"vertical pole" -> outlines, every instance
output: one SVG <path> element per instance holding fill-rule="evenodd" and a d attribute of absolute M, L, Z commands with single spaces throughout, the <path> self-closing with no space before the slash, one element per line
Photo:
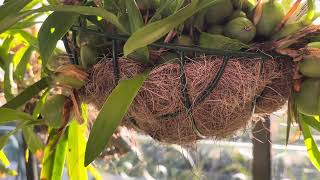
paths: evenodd
<path fill-rule="evenodd" d="M 270 120 L 269 116 L 266 116 L 264 122 L 261 121 L 257 123 L 254 129 L 253 130 L 253 137 L 252 141 L 253 145 L 253 164 L 252 166 L 253 180 L 271 180 L 271 149 L 270 128 Z"/>
<path fill-rule="evenodd" d="M 25 140 L 23 139 L 24 146 L 24 150 L 26 150 L 23 152 L 29 151 L 29 156 L 27 160 L 25 157 L 26 174 L 26 176 L 27 180 L 39 180 L 39 174 L 37 166 L 37 161 L 33 154 L 27 149 L 27 146 Z"/>

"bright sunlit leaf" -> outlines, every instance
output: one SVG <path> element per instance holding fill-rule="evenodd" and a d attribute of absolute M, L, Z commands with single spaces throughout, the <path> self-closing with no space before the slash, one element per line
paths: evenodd
<path fill-rule="evenodd" d="M 300 120 L 300 124 L 303 132 L 304 138 L 304 142 L 307 149 L 308 155 L 310 160 L 315 167 L 320 171 L 320 153 L 316 143 L 313 138 L 308 125 L 305 122 L 305 118 L 307 118 L 307 116 L 302 114 L 299 114 Z"/>

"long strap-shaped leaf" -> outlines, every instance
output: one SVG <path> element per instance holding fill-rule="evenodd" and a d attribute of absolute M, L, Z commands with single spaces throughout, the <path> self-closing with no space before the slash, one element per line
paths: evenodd
<path fill-rule="evenodd" d="M 3 150 L 0 150 L 0 160 L 3 165 L 7 167 L 10 166 L 10 162 L 7 157 L 5 153 L 4 154 Z"/>
<path fill-rule="evenodd" d="M 67 12 L 71 12 L 86 15 L 92 15 L 99 16 L 103 18 L 114 25 L 121 31 L 127 33 L 126 29 L 124 27 L 119 21 L 119 20 L 116 15 L 102 8 L 94 7 L 79 6 L 63 5 L 48 5 L 50 6 L 46 6 L 36 9 L 22 12 L 17 15 L 10 15 L 6 17 L 1 21 L 0 22 L 0 33 L 4 32 L 6 30 L 15 24 L 19 21 L 35 13 L 50 11 Z"/>
<path fill-rule="evenodd" d="M 34 48 L 30 46 L 30 47 L 27 48 L 18 64 L 14 73 L 16 78 L 19 80 L 23 80 L 27 67 L 27 65 L 29 61 L 31 58 L 32 54 L 34 50 Z"/>
<path fill-rule="evenodd" d="M 316 7 L 315 0 L 307 0 L 308 8 L 307 14 L 304 20 L 304 24 L 307 25 L 308 25 L 312 23 L 315 16 L 315 11 Z"/>
<path fill-rule="evenodd" d="M 88 179 L 87 169 L 84 165 L 84 157 L 86 146 L 87 138 L 86 140 L 87 126 L 87 110 L 86 105 L 82 104 L 82 118 L 84 119 L 84 123 L 80 125 L 76 120 L 73 120 L 69 126 L 68 143 L 67 163 L 69 179 L 72 180 L 84 180 Z"/>
<path fill-rule="evenodd" d="M 35 120 L 32 116 L 28 114 L 17 110 L 5 108 L 0 108 L 0 116 L 1 114 L 0 120 L 0 124 L 4 124 L 15 121 L 30 121 Z"/>
<path fill-rule="evenodd" d="M 50 14 L 44 22 L 39 31 L 38 36 L 39 50 L 42 60 L 42 66 L 46 66 L 47 63 L 53 52 L 56 47 L 57 42 L 68 32 L 71 27 L 75 22 L 78 19 L 79 15 L 74 13 L 64 12 L 52 12 L 54 13 Z"/>
<path fill-rule="evenodd" d="M 26 89 L 13 99 L 1 107 L 3 108 L 7 108 L 16 109 L 25 103 L 33 97 L 35 96 L 43 90 L 51 85 L 51 79 L 50 77 L 46 77 L 35 83 Z"/>
<path fill-rule="evenodd" d="M 310 131 L 309 126 L 305 123 L 305 119 L 309 117 L 305 116 L 307 115 L 299 114 L 300 124 L 303 132 L 304 138 L 304 142 L 307 149 L 308 155 L 310 160 L 315 167 L 320 171 L 320 153 L 316 143 L 315 142 Z"/>
<path fill-rule="evenodd" d="M 8 62 L 6 64 L 4 78 L 4 94 L 7 101 L 8 101 L 14 98 L 14 92 L 13 85 L 14 87 L 13 72 L 14 66 L 12 61 L 13 57 L 11 53 L 7 59 Z"/>
<path fill-rule="evenodd" d="M 35 153 L 39 150 L 43 149 L 43 144 L 41 140 L 33 130 L 33 126 L 23 128 L 22 133 L 23 131 L 23 136 L 25 140 L 29 150 L 33 153 Z"/>
<path fill-rule="evenodd" d="M 319 132 L 320 132 L 320 125 L 319 116 L 315 117 L 317 116 L 304 116 L 304 123 L 305 123 L 311 127 Z"/>
<path fill-rule="evenodd" d="M 22 9 L 30 2 L 32 1 L 30 0 L 11 0 L 13 1 L 8 1 L 8 2 L 1 6 L 0 7 L 0 20 L 4 19 L 7 16 L 11 14 L 13 14 L 17 13 Z"/>
<path fill-rule="evenodd" d="M 86 149 L 85 160 L 85 164 L 86 166 L 90 164 L 103 150 L 114 132 L 119 125 L 138 92 L 144 83 L 147 77 L 149 72 L 145 72 L 145 73 L 138 75 L 131 79 L 125 80 L 120 81 L 120 82 L 112 92 L 104 104 L 92 128 L 88 141 Z"/>
<path fill-rule="evenodd" d="M 44 157 L 43 157 L 41 173 L 40 178 L 43 179 L 47 180 L 56 179 L 62 179 L 62 175 L 64 167 L 66 157 L 67 149 L 67 145 L 68 147 L 67 141 L 68 137 L 67 136 L 67 131 L 55 146 L 55 143 L 59 135 L 52 131 L 50 133 L 50 139 L 44 151 Z"/>
<path fill-rule="evenodd" d="M 128 17 L 130 28 L 130 33 L 133 33 L 141 28 L 144 24 L 143 19 L 141 13 L 134 0 L 127 0 L 125 1 L 127 10 L 129 15 Z M 142 47 L 142 48 L 137 50 L 136 53 L 142 57 L 138 59 L 142 59 L 146 64 L 146 62 L 150 62 L 149 59 L 149 52 L 147 47 Z"/>
<path fill-rule="evenodd" d="M 192 2 L 188 5 L 183 8 L 172 15 L 166 18 L 152 23 L 145 26 L 137 31 L 133 34 L 129 38 L 124 46 L 124 55 L 126 56 L 138 49 L 146 46 L 156 41 L 162 37 L 167 33 L 181 24 L 190 17 L 192 16 L 199 11 L 203 9 L 216 3 L 216 0 L 204 0 L 200 1 L 196 0 L 192 0 Z"/>

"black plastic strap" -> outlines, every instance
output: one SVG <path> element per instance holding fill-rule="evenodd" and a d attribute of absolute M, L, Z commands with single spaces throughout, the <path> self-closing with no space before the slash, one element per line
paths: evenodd
<path fill-rule="evenodd" d="M 194 132 L 195 132 L 197 136 L 204 139 L 205 137 L 198 129 L 192 113 L 192 106 L 188 92 L 186 75 L 185 71 L 185 67 L 186 61 L 184 51 L 180 52 L 180 82 L 182 97 L 183 98 L 182 100 L 186 109 L 188 116 L 190 119 L 192 124 L 192 128 Z"/>
<path fill-rule="evenodd" d="M 115 79 L 115 82 L 117 85 L 120 79 L 119 67 L 118 63 L 118 59 L 117 55 L 118 57 L 117 46 L 117 40 L 112 40 L 112 57 L 113 71 Z"/>
<path fill-rule="evenodd" d="M 182 101 L 183 102 L 185 107 L 189 110 L 191 107 L 191 102 L 188 94 L 187 81 L 186 77 L 185 68 L 186 61 L 184 52 L 180 52 L 180 86 L 182 97 L 183 98 Z"/>
<path fill-rule="evenodd" d="M 229 60 L 229 56 L 224 56 L 223 61 L 214 79 L 213 80 L 196 100 L 195 99 L 194 106 L 197 105 L 202 102 L 213 92 L 214 88 L 216 88 L 222 76 L 227 65 Z"/>

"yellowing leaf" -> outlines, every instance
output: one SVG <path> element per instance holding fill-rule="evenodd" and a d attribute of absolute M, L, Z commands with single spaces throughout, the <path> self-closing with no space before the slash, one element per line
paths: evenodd
<path fill-rule="evenodd" d="M 84 158 L 86 147 L 87 137 L 86 139 L 87 129 L 87 109 L 85 104 L 82 104 L 82 118 L 84 119 L 84 123 L 80 125 L 75 119 L 72 121 L 69 127 L 68 136 L 68 146 L 67 161 L 68 173 L 70 180 L 84 180 L 88 179 L 87 169 L 84 165 Z"/>

